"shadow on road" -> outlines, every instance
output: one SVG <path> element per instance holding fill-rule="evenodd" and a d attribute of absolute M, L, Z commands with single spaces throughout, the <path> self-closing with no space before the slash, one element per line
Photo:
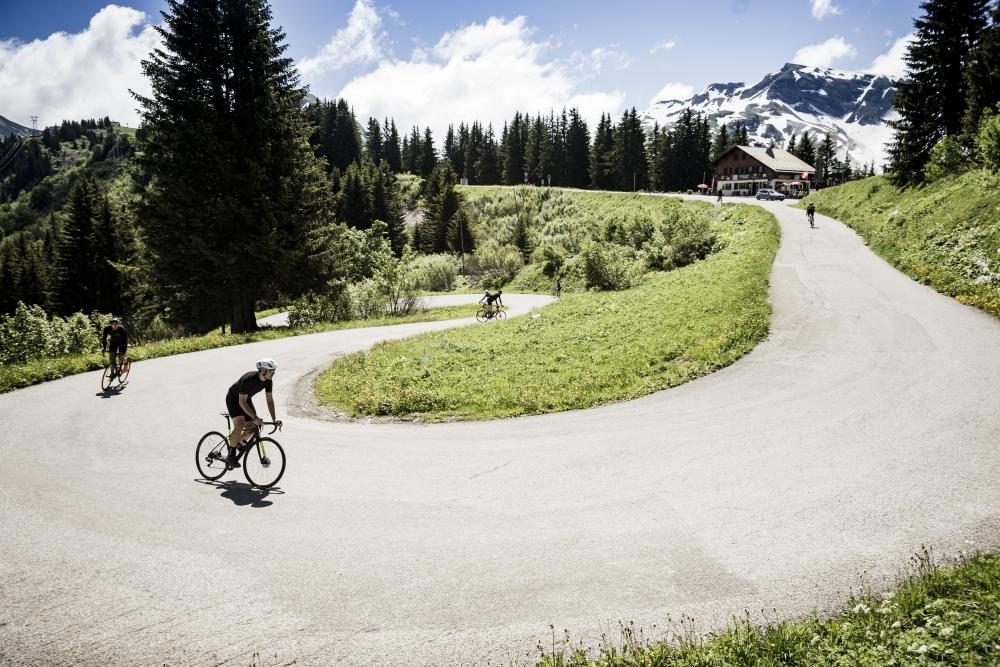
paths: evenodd
<path fill-rule="evenodd" d="M 264 490 L 255 488 L 244 482 L 230 481 L 224 482 L 196 479 L 195 481 L 202 484 L 215 487 L 221 490 L 221 496 L 230 500 L 237 506 L 249 506 L 255 508 L 270 507 L 274 503 L 266 498 L 271 495 L 282 495 L 283 491 L 274 488 Z"/>
<path fill-rule="evenodd" d="M 115 387 L 112 387 L 106 390 L 103 390 L 95 394 L 98 397 L 107 399 L 116 396 L 120 395 L 124 388 L 129 384 L 127 382 L 122 384 Z"/>

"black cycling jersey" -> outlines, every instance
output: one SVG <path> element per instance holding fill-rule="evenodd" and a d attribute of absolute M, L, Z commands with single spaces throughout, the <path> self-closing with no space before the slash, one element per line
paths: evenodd
<path fill-rule="evenodd" d="M 243 374 L 229 389 L 227 394 L 237 396 L 241 394 L 245 394 L 251 397 L 262 390 L 271 393 L 273 388 L 273 381 L 270 379 L 266 380 L 261 380 L 258 371 L 253 371 Z"/>
<path fill-rule="evenodd" d="M 106 350 L 109 338 L 113 349 L 118 348 L 123 349 L 127 346 L 128 340 L 128 333 L 124 326 L 119 325 L 116 329 L 108 324 L 103 330 L 101 340 L 101 344 L 102 352 Z"/>

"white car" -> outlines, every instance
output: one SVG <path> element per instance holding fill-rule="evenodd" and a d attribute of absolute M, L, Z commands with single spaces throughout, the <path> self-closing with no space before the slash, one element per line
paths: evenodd
<path fill-rule="evenodd" d="M 763 188 L 758 190 L 755 196 L 759 200 L 763 199 L 766 200 L 784 200 L 786 195 L 769 188 Z"/>

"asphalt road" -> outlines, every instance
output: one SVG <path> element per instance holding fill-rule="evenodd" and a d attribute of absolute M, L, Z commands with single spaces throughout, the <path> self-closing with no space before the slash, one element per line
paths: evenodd
<path fill-rule="evenodd" d="M 784 233 L 772 280 L 773 321 L 770 338 L 745 358 L 712 376 L 638 400 L 590 410 L 511 420 L 430 425 L 343 423 L 310 417 L 308 378 L 332 358 L 381 340 L 450 325 L 439 323 L 325 333 L 136 363 L 126 389 L 104 396 L 96 372 L 0 395 L 0 665 L 402 665 L 517 664 L 534 656 L 536 641 L 550 642 L 550 624 L 593 647 L 603 631 L 617 639 L 618 621 L 633 621 L 654 637 L 686 613 L 704 630 L 745 609 L 789 616 L 832 608 L 862 581 L 884 586 L 924 544 L 942 556 L 997 546 L 1000 539 L 1000 420 L 995 389 L 1000 372 L 1000 322 L 910 281 L 872 254 L 851 230 L 820 215 L 813 231 L 801 211 L 771 202 Z M 225 387 L 262 355 L 277 358 L 276 395 L 290 464 L 279 488 L 266 495 L 252 490 L 233 472 L 216 485 L 198 481 L 192 451 L 202 432 L 219 428 Z"/>

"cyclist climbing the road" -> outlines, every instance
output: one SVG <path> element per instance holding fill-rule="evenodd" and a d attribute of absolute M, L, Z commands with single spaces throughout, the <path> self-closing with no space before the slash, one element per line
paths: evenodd
<path fill-rule="evenodd" d="M 118 317 L 112 317 L 109 324 L 103 328 L 101 339 L 101 344 L 102 356 L 107 349 L 108 353 L 108 361 L 109 365 L 113 363 L 116 358 L 119 365 L 123 362 L 124 357 L 127 351 L 128 339 L 128 333 Z"/>
<path fill-rule="evenodd" d="M 814 222 L 815 209 L 814 204 L 810 202 L 807 207 L 806 211 L 807 213 L 807 219 L 811 227 L 815 227 Z"/>
<path fill-rule="evenodd" d="M 277 420 L 272 392 L 272 381 L 277 365 L 272 359 L 265 358 L 256 362 L 256 370 L 244 374 L 229 388 L 226 398 L 226 404 L 229 415 L 233 418 L 233 429 L 229 437 L 229 448 L 227 464 L 232 467 L 239 467 L 238 446 L 242 438 L 247 420 L 255 426 L 260 426 L 263 422 L 258 416 L 251 399 L 254 394 L 264 390 L 271 421 L 280 426 L 282 422 Z"/>
<path fill-rule="evenodd" d="M 499 307 L 503 305 L 501 297 L 503 291 L 498 289 L 494 292 L 487 290 L 484 296 L 480 301 L 485 303 L 488 312 L 492 313 L 496 311 Z"/>

